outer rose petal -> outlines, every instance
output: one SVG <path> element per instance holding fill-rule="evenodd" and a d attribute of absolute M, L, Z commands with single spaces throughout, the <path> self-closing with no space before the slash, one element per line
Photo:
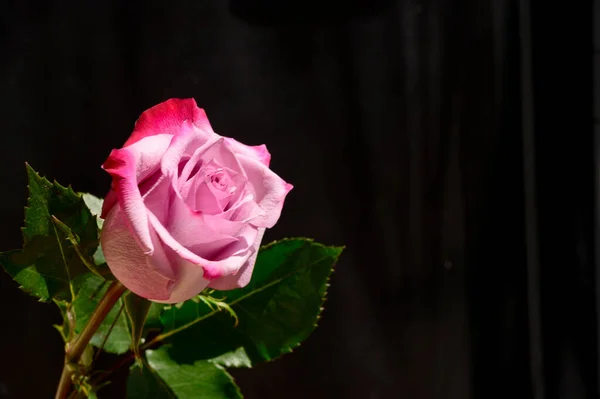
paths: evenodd
<path fill-rule="evenodd" d="M 267 149 L 266 145 L 250 146 L 243 144 L 232 138 L 226 138 L 226 139 L 233 149 L 234 153 L 239 154 L 243 154 L 247 156 L 255 158 L 268 167 L 271 159 L 271 155 Z"/>
<path fill-rule="evenodd" d="M 250 282 L 255 264 L 258 254 L 260 245 L 265 232 L 265 228 L 260 228 L 256 239 L 251 248 L 253 253 L 236 274 L 221 277 L 210 282 L 209 287 L 218 290 L 228 290 L 245 287 Z"/>
<path fill-rule="evenodd" d="M 117 204 L 107 216 L 101 235 L 102 249 L 108 265 L 115 277 L 120 281 L 130 290 L 143 297 L 154 300 L 167 300 L 170 296 L 174 274 L 170 264 L 155 234 L 150 234 L 157 247 L 152 255 L 145 254 L 133 237 L 126 224 L 120 208 Z"/>
<path fill-rule="evenodd" d="M 211 261 L 197 255 L 177 242 L 153 214 L 149 211 L 149 218 L 151 226 L 153 227 L 165 248 L 171 250 L 174 254 L 186 261 L 204 269 L 204 278 L 211 280 L 230 274 L 234 273 L 239 270 L 251 255 L 250 251 L 246 251 L 241 253 L 236 253 L 226 259 Z"/>
<path fill-rule="evenodd" d="M 171 293 L 168 299 L 159 300 L 155 300 L 156 302 L 167 303 L 176 303 L 183 302 L 199 294 L 203 289 L 207 287 L 210 281 L 204 278 L 204 272 L 202 268 L 181 258 L 177 258 L 177 268 L 179 272 L 176 282 L 173 286 Z"/>
<path fill-rule="evenodd" d="M 183 122 L 188 120 L 198 127 L 208 132 L 213 132 L 207 117 L 203 109 L 198 108 L 194 99 L 170 99 L 151 108 L 142 113 L 135 125 L 133 133 L 124 145 L 126 147 L 140 140 L 145 137 L 162 134 L 176 135 L 179 131 Z"/>
<path fill-rule="evenodd" d="M 102 167 L 113 176 L 113 180 L 112 189 L 107 196 L 103 205 L 102 217 L 105 217 L 120 197 L 118 192 L 119 178 L 127 168 L 126 176 L 135 178 L 136 184 L 138 185 L 156 170 L 160 163 L 161 158 L 169 146 L 172 136 L 162 134 L 143 139 L 128 147 L 117 150 L 113 150 Z"/>
<path fill-rule="evenodd" d="M 256 197 L 255 201 L 264 212 L 252 220 L 251 223 L 258 227 L 269 228 L 273 227 L 279 219 L 286 195 L 294 187 L 287 183 L 272 171 L 257 160 L 238 153 L 237 158 L 244 169 L 248 178 L 248 182 L 252 185 Z"/>
<path fill-rule="evenodd" d="M 117 195 L 119 204 L 127 223 L 131 230 L 131 232 L 144 253 L 151 253 L 154 248 L 151 240 L 146 207 L 144 203 L 138 187 L 135 168 L 136 162 L 134 155 L 125 149 L 113 150 L 103 166 L 106 171 L 113 177 L 113 187 Z M 103 226 L 103 231 L 107 229 Z M 111 209 L 114 211 L 115 207 Z"/>
<path fill-rule="evenodd" d="M 104 220 L 108 214 L 117 203 L 118 205 L 118 198 L 116 193 L 112 188 L 107 194 L 104 199 L 102 206 L 102 209 L 100 217 Z"/>

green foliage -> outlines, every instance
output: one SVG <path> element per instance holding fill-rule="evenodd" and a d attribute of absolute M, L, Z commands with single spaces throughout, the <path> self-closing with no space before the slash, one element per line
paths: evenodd
<path fill-rule="evenodd" d="M 242 396 L 232 377 L 220 366 L 207 361 L 197 361 L 192 364 L 179 364 L 169 357 L 168 351 L 164 347 L 157 350 L 150 350 L 146 352 L 147 363 L 133 366 L 128 383 L 128 399 L 167 398 L 192 399 L 198 398 L 215 399 L 241 399 Z"/>
<path fill-rule="evenodd" d="M 89 193 L 81 193 L 82 198 L 89 209 L 92 215 L 96 216 L 98 228 L 101 229 L 103 225 L 103 221 L 100 217 L 102 210 L 103 203 L 103 199 L 97 197 Z"/>
<path fill-rule="evenodd" d="M 127 317 L 124 311 L 124 299 L 120 298 L 108 314 L 90 341 L 91 344 L 110 353 L 119 354 L 127 353 L 131 346 L 131 334 L 127 321 Z M 111 283 L 94 274 L 88 274 L 83 280 L 78 294 L 72 305 L 72 310 L 75 321 L 75 330 L 78 335 L 81 332 Z"/>
<path fill-rule="evenodd" d="M 105 264 L 99 266 L 93 261 L 98 247 L 99 229 L 101 222 L 98 218 L 103 201 L 89 194 L 78 194 L 70 187 L 64 187 L 56 182 L 51 183 L 26 165 L 29 184 L 29 198 L 25 213 L 25 225 L 22 230 L 24 244 L 22 249 L 10 251 L 0 254 L 0 262 L 8 273 L 19 283 L 22 289 L 43 301 L 53 300 L 60 308 L 64 321 L 63 326 L 56 326 L 67 341 L 80 333 L 106 289 L 106 279 L 112 278 L 109 270 Z M 106 351 L 114 353 L 124 353 L 130 346 L 129 332 L 125 316 L 119 314 L 119 308 L 115 307 L 104 321 L 90 342 L 96 346 L 103 346 Z M 106 338 L 110 330 L 110 337 Z"/>
<path fill-rule="evenodd" d="M 91 211 L 92 215 L 96 216 L 98 228 L 100 230 L 102 229 L 104 221 L 100 217 L 102 209 L 103 199 L 94 196 L 94 195 L 87 193 L 81 193 L 82 197 L 85 203 Z M 98 242 L 98 246 L 93 256 L 93 263 L 96 265 L 97 273 L 107 279 L 114 280 L 114 277 L 109 269 L 103 254 L 101 244 Z"/>
<path fill-rule="evenodd" d="M 152 302 L 133 293 L 129 292 L 124 298 L 125 308 L 128 317 L 131 334 L 131 339 L 132 349 L 137 359 L 140 359 L 139 346 L 143 336 L 145 322 L 151 308 Z"/>
<path fill-rule="evenodd" d="M 144 361 L 142 364 L 136 363 L 131 367 L 127 383 L 127 399 L 174 399 L 178 397 L 175 394 L 169 387 L 165 381 Z"/>
<path fill-rule="evenodd" d="M 8 273 L 19 283 L 22 289 L 43 301 L 54 299 L 71 301 L 76 293 L 73 280 L 89 271 L 86 264 L 93 263 L 92 257 L 98 245 L 98 235 L 97 222 L 85 204 L 84 200 L 69 187 L 65 188 L 56 182 L 52 183 L 37 174 L 30 166 L 26 165 L 29 184 L 29 199 L 25 214 L 25 225 L 22 230 L 24 244 L 22 249 L 0 253 L 0 262 Z"/>

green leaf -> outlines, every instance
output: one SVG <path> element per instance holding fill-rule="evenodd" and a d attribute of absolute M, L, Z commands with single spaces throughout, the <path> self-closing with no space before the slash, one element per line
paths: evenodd
<path fill-rule="evenodd" d="M 173 399 L 177 398 L 173 392 L 157 373 L 148 366 L 146 362 L 142 364 L 135 364 L 130 368 L 130 372 L 127 383 L 127 399 Z"/>
<path fill-rule="evenodd" d="M 79 244 L 79 238 L 74 234 L 70 228 L 52 215 L 52 220 L 58 229 L 59 229 L 64 233 L 66 238 L 70 243 L 84 265 L 95 274 L 104 278 L 114 280 L 112 273 L 105 262 L 96 264 L 96 256 L 101 249 L 99 243 L 97 249 L 92 258 L 83 253 Z M 103 253 L 102 255 L 102 261 L 104 261 Z"/>
<path fill-rule="evenodd" d="M 94 262 L 99 268 L 108 267 L 102 250 L 101 244 L 99 243 L 98 247 L 93 256 L 93 260 Z"/>
<path fill-rule="evenodd" d="M 325 246 L 306 239 L 287 239 L 265 246 L 259 254 L 251 282 L 245 288 L 229 291 L 215 291 L 209 295 L 228 304 L 239 318 L 239 325 L 235 328 L 235 320 L 225 311 L 221 311 L 203 301 L 187 301 L 180 306 L 173 306 L 163 311 L 161 318 L 164 327 L 163 340 L 170 344 L 167 350 L 174 361 L 181 363 L 192 363 L 198 360 L 209 360 L 228 367 L 250 366 L 265 361 L 271 360 L 291 351 L 311 334 L 317 323 L 328 285 L 327 281 L 343 248 Z"/>
<path fill-rule="evenodd" d="M 163 347 L 157 350 L 150 350 L 146 351 L 147 363 L 140 366 L 135 364 L 132 368 L 127 387 L 127 399 L 146 399 L 150 398 L 165 399 L 177 398 L 182 399 L 194 399 L 198 398 L 209 399 L 239 399 L 243 398 L 232 377 L 218 365 L 207 361 L 197 361 L 192 364 L 181 365 L 170 358 L 167 350 Z"/>
<path fill-rule="evenodd" d="M 55 182 L 51 183 L 46 179 L 39 176 L 30 166 L 26 165 L 29 183 L 29 198 L 25 213 L 25 225 L 22 229 L 24 244 L 23 249 L 0 253 L 0 262 L 8 273 L 18 282 L 23 290 L 37 297 L 42 301 L 56 300 L 71 300 L 76 293 L 71 282 L 79 276 L 87 273 L 85 259 L 92 257 L 98 245 L 98 231 L 96 222 L 82 198 L 70 188 L 66 188 Z M 74 243 L 78 243 L 76 251 Z"/>
<path fill-rule="evenodd" d="M 101 229 L 103 225 L 103 219 L 100 218 L 102 211 L 103 199 L 97 197 L 89 193 L 80 193 L 86 205 L 89 209 L 92 215 L 96 216 L 98 228 Z"/>
<path fill-rule="evenodd" d="M 137 359 L 140 359 L 139 345 L 144 333 L 144 325 L 150 309 L 152 302 L 133 293 L 134 292 L 130 292 L 124 297 L 125 308 L 129 321 L 132 344 L 132 349 Z"/>
<path fill-rule="evenodd" d="M 91 214 L 95 216 L 97 221 L 98 229 L 102 229 L 104 220 L 101 218 L 103 199 L 95 196 L 89 193 L 81 193 L 83 200 L 90 210 Z M 109 280 L 115 280 L 115 279 L 107 264 L 103 253 L 101 244 L 99 242 L 98 246 L 93 256 L 93 261 L 100 275 Z"/>
<path fill-rule="evenodd" d="M 121 297 L 108 314 L 90 341 L 95 347 L 102 348 L 109 353 L 122 354 L 128 351 L 131 346 L 131 337 L 126 315 L 124 311 L 124 303 Z M 72 310 L 75 318 L 75 330 L 78 335 L 81 332 L 103 296 L 110 284 L 110 283 L 94 274 L 90 273 L 80 281 L 76 281 L 81 287 L 73 304 Z"/>

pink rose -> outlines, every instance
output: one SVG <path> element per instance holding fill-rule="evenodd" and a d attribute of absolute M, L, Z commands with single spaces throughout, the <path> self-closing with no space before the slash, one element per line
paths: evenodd
<path fill-rule="evenodd" d="M 105 219 L 101 235 L 101 242 L 105 258 L 113 274 L 131 291 L 141 296 L 158 302 L 175 303 L 190 299 L 207 287 L 223 290 L 243 287 L 250 281 L 258 251 L 265 229 L 273 226 L 279 218 L 286 195 L 293 188 L 269 169 L 270 155 L 265 146 L 247 146 L 232 139 L 218 135 L 212 129 L 204 111 L 198 108 L 193 99 L 171 99 L 144 112 L 136 123 L 132 134 L 121 149 L 113 150 L 102 167 L 113 177 L 112 188 L 104 202 L 102 215 Z"/>

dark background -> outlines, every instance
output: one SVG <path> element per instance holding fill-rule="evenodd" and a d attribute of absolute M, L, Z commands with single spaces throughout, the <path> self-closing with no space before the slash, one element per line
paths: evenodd
<path fill-rule="evenodd" d="M 295 185 L 278 225 L 267 233 L 266 242 L 284 236 L 311 236 L 324 243 L 348 246 L 333 278 L 325 313 L 316 332 L 302 347 L 275 363 L 233 372 L 247 398 L 465 399 L 478 398 L 598 398 L 597 279 L 595 180 L 600 158 L 596 156 L 592 110 L 592 2 L 538 2 L 502 0 L 298 1 L 65 1 L 5 1 L 0 3 L 0 190 L 1 250 L 19 247 L 23 205 L 26 200 L 25 160 L 48 177 L 103 197 L 111 180 L 99 167 L 112 148 L 122 146 L 140 112 L 171 97 L 193 97 L 206 110 L 215 131 L 249 144 L 269 144 L 273 170 Z M 5 273 L 0 278 L 0 398 L 52 398 L 62 366 L 62 342 L 51 324 L 59 321 L 58 311 L 21 293 Z M 118 397 L 122 383 L 105 389 L 108 397 Z"/>

